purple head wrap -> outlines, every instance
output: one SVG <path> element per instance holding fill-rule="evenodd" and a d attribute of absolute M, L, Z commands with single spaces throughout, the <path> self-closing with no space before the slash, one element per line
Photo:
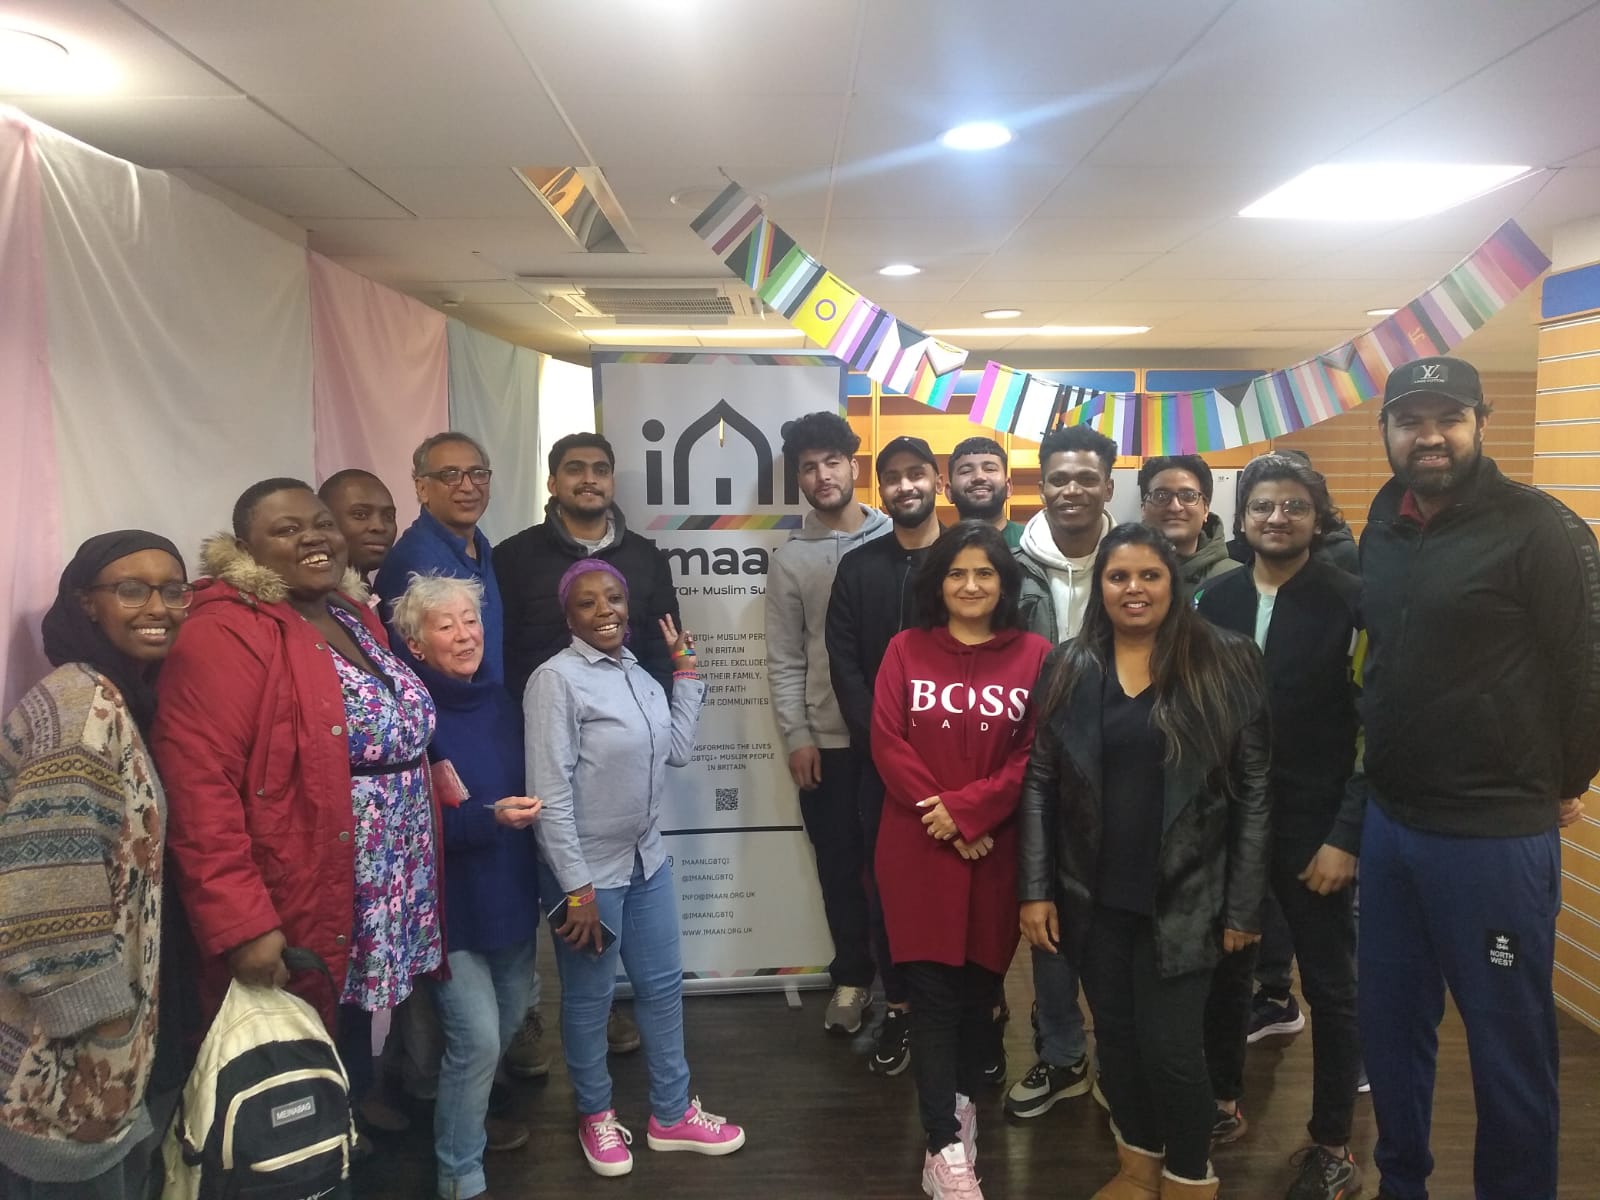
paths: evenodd
<path fill-rule="evenodd" d="M 570 593 L 576 581 L 584 575 L 595 572 L 607 573 L 614 579 L 622 590 L 624 597 L 628 597 L 628 584 L 621 572 L 610 562 L 595 558 L 585 558 L 573 563 L 563 574 L 558 583 L 558 600 L 564 613 Z M 624 644 L 631 639 L 631 621 L 624 625 Z"/>

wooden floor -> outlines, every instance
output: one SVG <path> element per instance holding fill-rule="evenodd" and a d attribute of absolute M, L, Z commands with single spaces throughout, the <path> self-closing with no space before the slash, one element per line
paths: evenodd
<path fill-rule="evenodd" d="M 826 993 L 807 992 L 793 1009 L 782 994 L 687 998 L 686 1037 L 694 1088 L 709 1109 L 747 1126 L 747 1147 L 724 1159 L 651 1152 L 645 1145 L 647 1078 L 639 1053 L 612 1059 L 619 1118 L 634 1134 L 635 1169 L 623 1179 L 602 1179 L 589 1171 L 575 1139 L 572 1094 L 559 1053 L 556 988 L 546 943 L 541 948 L 549 1048 L 556 1064 L 548 1081 L 516 1084 L 517 1113 L 534 1132 L 528 1148 L 487 1159 L 490 1190 L 496 1200 L 582 1196 L 701 1198 L 919 1197 L 923 1142 L 910 1072 L 887 1080 L 867 1072 L 868 1039 L 827 1036 L 821 1028 Z M 1103 1113 L 1088 1096 L 1062 1102 L 1043 1117 L 1024 1122 L 1004 1118 L 1000 1088 L 979 1100 L 979 1167 L 987 1200 L 1085 1200 L 1114 1170 L 1114 1151 Z M 1270 1039 L 1249 1050 L 1245 1105 L 1251 1127 L 1244 1140 L 1218 1150 L 1214 1163 L 1227 1200 L 1280 1200 L 1290 1181 L 1289 1155 L 1303 1144 L 1310 1095 L 1310 1028 L 1295 1038 Z M 1600 1198 L 1600 1036 L 1562 1015 L 1561 1200 Z M 1433 1200 L 1470 1200 L 1474 1111 L 1462 1029 L 1452 1010 L 1443 1027 L 1434 1126 Z M 356 1177 L 356 1196 L 420 1198 L 434 1194 L 427 1110 L 414 1132 L 379 1142 L 380 1152 Z M 1020 955 L 1007 981 L 1014 1019 L 1008 1031 L 1009 1085 L 1031 1066 L 1031 975 L 1026 954 Z M 1354 1149 L 1367 1169 L 1375 1136 L 1370 1103 L 1363 1096 L 1357 1106 Z M 1370 1173 L 1363 1197 L 1376 1196 L 1377 1180 Z"/>

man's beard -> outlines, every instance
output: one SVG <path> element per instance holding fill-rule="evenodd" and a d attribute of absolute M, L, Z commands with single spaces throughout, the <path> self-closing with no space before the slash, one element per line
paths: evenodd
<path fill-rule="evenodd" d="M 1271 562 L 1287 562 L 1295 560 L 1308 552 L 1310 548 L 1309 544 L 1293 548 L 1270 546 L 1252 546 L 1252 552 L 1258 558 Z"/>
<path fill-rule="evenodd" d="M 808 502 L 815 511 L 826 513 L 836 513 L 849 506 L 854 500 L 853 490 L 840 488 L 835 497 L 825 502 L 814 499 L 808 497 Z"/>
<path fill-rule="evenodd" d="M 914 528 L 924 523 L 935 507 L 935 497 L 929 496 L 912 509 L 906 509 L 899 506 L 893 507 L 889 513 L 891 519 L 896 525 L 906 528 Z"/>
<path fill-rule="evenodd" d="M 994 521 L 1003 512 L 1007 497 L 1000 491 L 991 491 L 989 500 L 975 501 L 962 493 L 953 493 L 951 499 L 961 519 L 975 519 L 985 521 Z"/>
<path fill-rule="evenodd" d="M 1397 462 L 1390 456 L 1391 465 L 1397 475 L 1414 494 L 1427 497 L 1434 497 L 1446 495 L 1456 490 L 1478 462 L 1481 455 L 1481 443 L 1475 443 L 1471 451 L 1459 460 L 1453 457 L 1450 466 L 1443 468 L 1418 468 L 1411 465 L 1409 460 L 1403 463 Z"/>

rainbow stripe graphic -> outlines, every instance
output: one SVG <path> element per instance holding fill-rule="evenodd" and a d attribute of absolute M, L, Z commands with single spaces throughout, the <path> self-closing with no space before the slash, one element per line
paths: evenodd
<path fill-rule="evenodd" d="M 707 530 L 789 530 L 802 528 L 803 516 L 795 514 L 753 514 L 747 515 L 686 513 L 682 514 L 661 514 L 651 520 L 646 528 L 653 531 L 672 530 L 702 531 Z"/>

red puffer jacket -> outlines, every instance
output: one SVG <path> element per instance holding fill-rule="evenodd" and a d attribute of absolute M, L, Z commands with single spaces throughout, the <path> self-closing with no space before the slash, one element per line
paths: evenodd
<path fill-rule="evenodd" d="M 289 945 L 310 948 L 327 963 L 337 988 L 343 989 L 353 919 L 355 856 L 348 744 L 340 679 L 323 636 L 282 598 L 282 581 L 233 547 L 232 539 L 214 538 L 204 547 L 203 562 L 217 578 L 200 581 L 189 618 L 161 670 L 153 751 L 168 796 L 168 859 L 202 959 L 201 1007 L 208 1020 L 220 1004 L 229 976 L 224 956 L 229 950 L 280 927 Z M 318 1008 L 330 1030 L 334 1029 L 338 1000 L 321 976 L 299 975 L 291 988 Z M 364 604 L 343 598 L 377 638 L 386 639 L 381 625 Z"/>

